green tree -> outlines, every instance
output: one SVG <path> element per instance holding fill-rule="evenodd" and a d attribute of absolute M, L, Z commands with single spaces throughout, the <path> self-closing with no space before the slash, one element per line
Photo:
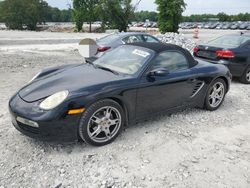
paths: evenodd
<path fill-rule="evenodd" d="M 38 22 L 44 22 L 46 17 L 46 13 L 48 6 L 47 2 L 46 2 L 42 0 L 21 0 L 23 1 L 17 0 L 6 0 L 1 3 L 0 12 L 1 10 L 2 19 L 5 23 L 8 28 L 13 29 L 19 29 L 19 30 L 23 29 L 25 25 L 28 30 L 35 30 Z"/>
<path fill-rule="evenodd" d="M 103 25 L 103 27 L 106 26 L 109 28 L 114 29 L 118 29 L 121 33 L 121 31 L 125 31 L 126 32 L 128 28 L 129 20 L 134 16 L 135 6 L 132 5 L 132 0 L 101 0 L 98 6 L 98 8 L 97 10 L 100 16 L 100 20 L 102 21 Z"/>
<path fill-rule="evenodd" d="M 71 22 L 72 18 L 71 17 L 71 10 L 70 9 L 68 10 L 61 10 L 61 16 L 60 21 L 63 22 Z"/>
<path fill-rule="evenodd" d="M 210 18 L 218 18 L 220 22 L 221 20 L 222 22 L 229 21 L 250 21 L 250 14 L 248 13 L 242 13 L 235 15 L 230 15 L 223 13 L 218 13 L 217 15 L 209 14 L 194 15 L 186 16 L 183 17 L 183 21 L 186 22 L 200 22 L 209 21 Z"/>
<path fill-rule="evenodd" d="M 157 0 L 155 1 L 158 6 L 158 13 L 159 11 L 158 18 L 158 22 L 159 28 L 162 33 L 169 32 L 177 32 L 178 30 L 178 26 L 181 21 L 182 17 L 182 13 L 184 12 L 186 5 L 184 1 L 185 0 Z"/>
<path fill-rule="evenodd" d="M 51 7 L 49 5 L 48 11 L 46 13 L 46 22 L 71 22 L 72 20 L 72 11 L 71 9 L 65 10 L 61 10 L 57 8 Z"/>
<path fill-rule="evenodd" d="M 23 26 L 25 18 L 23 14 L 23 10 L 25 10 L 25 7 L 23 2 L 18 0 L 7 0 L 1 3 L 1 7 L 0 11 L 2 16 L 2 19 L 5 23 L 8 28 L 13 29 L 19 29 L 19 30 L 23 29 Z"/>
<path fill-rule="evenodd" d="M 73 21 L 74 21 L 76 25 L 76 30 L 79 31 L 77 32 L 82 31 L 82 29 L 84 21 L 84 13 L 80 11 L 76 11 L 74 8 L 73 13 Z"/>
<path fill-rule="evenodd" d="M 226 21 L 231 21 L 230 16 L 226 14 L 223 12 L 222 13 L 218 13 L 216 17 L 220 20 L 219 21 L 225 22 Z"/>
<path fill-rule="evenodd" d="M 3 3 L 0 1 L 0 22 L 3 22 L 3 17 L 1 8 Z"/>
<path fill-rule="evenodd" d="M 205 22 L 209 20 L 209 18 L 218 18 L 214 15 L 210 14 L 203 14 L 199 15 L 195 15 L 185 16 L 182 18 L 182 21 L 187 22 Z"/>
<path fill-rule="evenodd" d="M 93 31 L 92 30 L 92 24 L 96 19 L 96 8 L 99 2 L 99 0 L 73 0 L 73 18 L 76 23 L 76 25 L 77 31 L 81 31 L 82 29 L 83 22 L 85 21 L 89 22 L 89 32 Z"/>
<path fill-rule="evenodd" d="M 241 13 L 237 15 L 236 18 L 237 21 L 248 21 L 248 16 L 249 16 L 246 12 L 245 14 Z"/>
<path fill-rule="evenodd" d="M 153 12 L 147 11 L 142 11 L 138 12 L 135 12 L 134 17 L 135 20 L 132 21 L 136 21 L 145 22 L 146 19 L 149 19 L 151 21 L 155 21 L 153 22 L 157 21 L 157 12 L 151 11 Z"/>
<path fill-rule="evenodd" d="M 26 4 L 24 12 L 25 18 L 24 24 L 27 26 L 27 29 L 32 30 L 36 30 L 37 24 L 38 23 L 40 23 L 45 22 L 46 18 L 46 16 L 48 9 L 48 3 L 42 0 L 21 0 L 24 1 Z"/>
<path fill-rule="evenodd" d="M 61 13 L 60 9 L 56 8 L 50 7 L 47 13 L 46 17 L 46 21 L 55 22 L 60 22 L 61 20 Z"/>

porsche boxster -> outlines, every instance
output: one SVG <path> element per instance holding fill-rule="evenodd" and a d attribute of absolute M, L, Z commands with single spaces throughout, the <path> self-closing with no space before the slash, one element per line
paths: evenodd
<path fill-rule="evenodd" d="M 174 45 L 157 43 L 136 43 L 121 46 L 106 54 L 95 61 L 79 64 L 72 64 L 43 70 L 39 73 L 25 86 L 18 91 L 9 101 L 9 107 L 13 124 L 19 131 L 28 136 L 45 139 L 76 140 L 80 138 L 86 142 L 96 146 L 100 146 L 111 143 L 118 136 L 121 131 L 123 126 L 148 118 L 160 113 L 172 113 L 177 110 L 189 107 L 198 107 L 213 111 L 219 108 L 223 102 L 226 94 L 229 90 L 232 76 L 229 70 L 226 66 L 218 64 L 213 64 L 200 60 L 195 60 L 191 54 L 186 50 L 180 47 Z"/>

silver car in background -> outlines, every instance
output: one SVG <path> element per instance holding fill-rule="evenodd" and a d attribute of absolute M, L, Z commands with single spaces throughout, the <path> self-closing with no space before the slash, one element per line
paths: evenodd
<path fill-rule="evenodd" d="M 124 44 L 127 44 L 139 42 L 160 43 L 160 40 L 153 36 L 145 33 L 133 32 L 123 32 L 125 33 L 112 34 L 105 37 L 101 38 L 97 40 L 97 45 L 99 46 L 97 52 L 96 56 L 97 58 L 102 56 L 103 55 L 107 52 L 120 46 Z"/>

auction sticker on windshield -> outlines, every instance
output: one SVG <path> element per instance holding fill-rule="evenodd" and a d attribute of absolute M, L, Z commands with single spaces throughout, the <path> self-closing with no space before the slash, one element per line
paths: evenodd
<path fill-rule="evenodd" d="M 138 49 L 135 49 L 132 53 L 136 55 L 138 55 L 145 58 L 150 55 L 149 53 Z"/>

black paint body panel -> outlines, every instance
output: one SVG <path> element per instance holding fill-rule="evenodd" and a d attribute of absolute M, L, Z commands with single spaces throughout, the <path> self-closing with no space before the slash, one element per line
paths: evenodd
<path fill-rule="evenodd" d="M 82 64 L 69 66 L 60 68 L 54 68 L 54 72 L 50 69 L 48 74 L 44 71 L 42 72 L 43 76 L 39 77 L 31 83 L 24 87 L 9 100 L 9 108 L 13 118 L 13 123 L 18 130 L 27 135 L 33 137 L 38 137 L 44 139 L 50 138 L 64 140 L 74 140 L 78 139 L 78 127 L 81 115 L 67 115 L 68 109 L 87 108 L 96 101 L 108 98 L 113 99 L 120 103 L 126 113 L 127 124 L 136 122 L 162 112 L 172 112 L 176 109 L 191 107 L 203 107 L 207 90 L 212 81 L 219 77 L 224 79 L 229 89 L 231 80 L 231 75 L 228 69 L 222 65 L 216 65 L 202 61 L 197 62 L 193 58 L 189 69 L 169 74 L 165 77 L 161 77 L 149 78 L 146 74 L 153 61 L 152 61 L 157 54 L 157 51 L 152 58 L 147 62 L 145 67 L 137 75 L 117 75 L 107 71 L 96 68 L 89 64 Z M 44 111 L 39 108 L 39 104 L 47 97 L 55 93 L 66 89 L 69 90 L 69 96 L 62 104 L 50 111 Z M 38 134 L 35 134 L 30 131 L 25 129 L 18 123 L 14 119 L 18 116 L 37 122 L 39 126 Z M 192 96 L 196 86 L 201 83 L 203 83 L 202 87 L 196 95 Z M 178 51 L 182 52 L 182 48 L 177 48 Z"/>

